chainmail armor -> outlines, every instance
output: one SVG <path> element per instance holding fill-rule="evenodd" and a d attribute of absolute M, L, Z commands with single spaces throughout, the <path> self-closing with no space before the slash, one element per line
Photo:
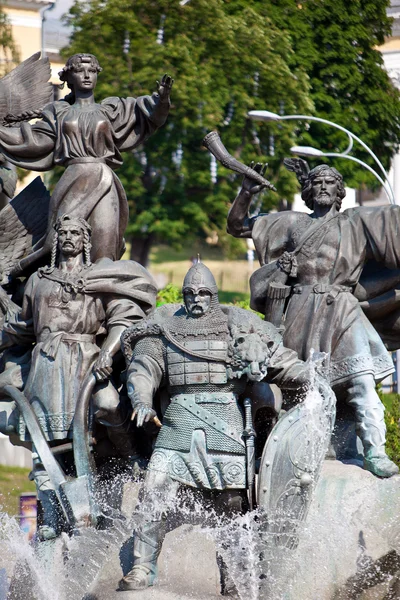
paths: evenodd
<path fill-rule="evenodd" d="M 132 360 L 139 356 L 149 356 L 155 360 L 160 366 L 165 373 L 166 345 L 164 338 L 153 336 L 147 336 L 139 339 L 135 345 L 133 349 L 132 356 Z"/>
<path fill-rule="evenodd" d="M 207 446 L 207 451 L 244 455 L 244 444 L 241 444 L 234 440 L 230 439 L 221 432 L 210 427 L 205 426 L 204 422 L 172 400 L 164 416 L 163 426 L 158 436 L 155 448 L 162 448 L 185 452 L 189 452 L 191 448 L 192 436 L 194 430 L 199 429 L 206 430 Z M 235 401 L 228 404 L 214 404 L 208 402 L 201 407 L 206 409 L 209 414 L 223 420 L 231 431 L 241 435 L 244 428 L 242 412 Z M 173 425 L 179 423 L 179 428 Z"/>
<path fill-rule="evenodd" d="M 239 395 L 244 392 L 245 387 L 247 384 L 247 380 L 229 380 L 226 384 L 219 385 L 210 383 L 201 384 L 201 392 L 204 393 L 226 393 L 233 392 Z M 170 386 L 169 390 L 170 390 L 171 395 L 185 394 L 195 394 L 199 393 L 199 385 L 192 384 L 194 385 L 174 386 Z"/>
<path fill-rule="evenodd" d="M 243 436 L 245 417 L 237 399 L 244 393 L 248 380 L 259 380 L 265 376 L 269 363 L 281 341 L 281 337 L 276 329 L 253 313 L 236 307 L 220 307 L 216 293 L 211 295 L 210 307 L 206 314 L 196 318 L 188 315 L 184 306 L 166 305 L 157 309 L 152 316 L 128 329 L 123 336 L 122 346 L 126 359 L 148 356 L 152 357 L 163 371 L 163 386 L 167 388 L 171 401 L 164 414 L 163 421 L 148 468 L 150 472 L 164 473 L 172 479 L 190 486 L 212 489 L 245 489 L 246 483 L 245 443 Z M 221 376 L 221 383 L 210 382 L 225 364 L 227 380 Z M 222 351 L 223 345 L 210 345 L 213 340 L 226 343 L 226 360 Z M 184 385 L 180 379 L 182 373 L 187 380 Z M 184 363 L 180 369 L 179 353 Z M 170 381 L 170 369 L 174 379 Z"/>

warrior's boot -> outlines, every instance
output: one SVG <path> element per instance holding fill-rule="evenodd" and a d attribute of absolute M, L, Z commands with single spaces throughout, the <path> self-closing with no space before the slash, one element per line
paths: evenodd
<path fill-rule="evenodd" d="M 119 581 L 119 590 L 124 591 L 137 590 L 141 590 L 153 585 L 157 575 L 157 560 L 160 553 L 166 530 L 165 519 L 159 521 L 148 523 L 139 531 L 134 534 L 134 565 L 131 571 Z"/>
<path fill-rule="evenodd" d="M 42 523 L 38 528 L 37 535 L 39 540 L 44 541 L 56 538 L 61 534 L 63 526 L 63 520 L 62 511 L 55 492 L 48 475 L 43 466 L 38 459 L 34 460 L 34 466 L 29 478 L 35 481 L 37 492 L 37 497 L 40 502 L 42 513 Z"/>
<path fill-rule="evenodd" d="M 379 422 L 380 428 L 375 418 L 371 418 L 371 412 L 375 412 L 377 409 L 368 409 L 364 411 L 365 416 L 363 420 L 357 424 L 357 432 L 363 442 L 364 450 L 364 469 L 368 470 L 378 477 L 387 478 L 399 473 L 399 467 L 387 456 L 385 448 L 386 434 L 386 427 L 384 421 L 382 407 L 382 418 Z"/>
<path fill-rule="evenodd" d="M 399 473 L 399 468 L 394 462 L 390 460 L 386 453 L 385 447 L 386 437 L 386 428 L 384 420 L 384 408 L 381 402 L 376 406 L 357 410 L 357 417 L 356 430 L 363 443 L 364 451 L 364 468 L 379 477 L 387 478 Z"/>
<path fill-rule="evenodd" d="M 385 448 L 386 436 L 386 427 L 384 419 L 384 407 L 377 394 L 374 388 L 371 389 L 365 385 L 368 376 L 359 377 L 350 391 L 359 392 L 351 394 L 349 404 L 355 409 L 356 417 L 356 431 L 363 444 L 364 450 L 364 468 L 379 477 L 387 478 L 399 473 L 399 469 L 395 463 L 388 458 Z M 364 393 L 360 392 L 364 386 Z"/>
<path fill-rule="evenodd" d="M 43 524 L 38 527 L 37 534 L 40 541 L 46 541 L 52 539 L 54 539 L 60 535 L 62 531 L 61 516 L 61 510 L 54 490 L 46 490 L 38 493 L 38 499 L 41 503 L 43 518 Z"/>
<path fill-rule="evenodd" d="M 37 497 L 40 503 L 42 514 L 41 525 L 39 525 L 37 532 L 37 536 L 40 541 L 45 541 L 56 538 L 61 534 L 63 527 L 63 520 L 62 511 L 60 506 L 54 489 L 40 489 L 38 486 L 37 491 Z"/>
<path fill-rule="evenodd" d="M 220 590 L 222 596 L 226 596 L 232 599 L 237 600 L 241 600 L 239 595 L 235 584 L 229 573 L 228 567 L 227 566 L 221 555 L 217 553 L 217 565 L 219 570 L 220 578 Z"/>

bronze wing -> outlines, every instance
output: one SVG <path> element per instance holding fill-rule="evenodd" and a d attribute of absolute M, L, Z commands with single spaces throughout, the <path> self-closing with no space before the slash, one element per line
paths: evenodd
<path fill-rule="evenodd" d="M 17 116 L 25 116 L 24 120 L 28 120 L 37 116 L 36 112 L 40 110 L 51 101 L 53 92 L 53 86 L 49 81 L 51 74 L 50 64 L 48 58 L 40 58 L 40 52 L 38 52 L 24 61 L 0 80 L 0 121 L 3 125 L 14 121 Z"/>
<path fill-rule="evenodd" d="M 30 253 L 33 247 L 45 236 L 47 228 L 50 195 L 41 178 L 37 177 L 25 188 L 6 206 L 0 212 L 0 267 L 3 277 L 3 284 L 7 283 L 7 276 L 16 262 Z"/>

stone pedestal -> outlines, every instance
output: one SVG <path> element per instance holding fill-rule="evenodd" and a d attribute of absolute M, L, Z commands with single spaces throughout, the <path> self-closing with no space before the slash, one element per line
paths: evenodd
<path fill-rule="evenodd" d="M 322 473 L 300 543 L 295 555 L 296 575 L 285 598 L 292 600 L 350 600 L 354 599 L 377 600 L 400 598 L 400 595 L 387 595 L 399 585 L 396 581 L 400 570 L 400 524 L 398 516 L 400 512 L 400 475 L 384 481 L 354 465 L 345 465 L 337 461 L 326 461 Z"/>
<path fill-rule="evenodd" d="M 122 569 L 114 557 L 104 570 L 95 587 L 93 600 L 125 600 L 131 599 L 146 600 L 215 600 L 219 595 L 219 576 L 216 565 L 214 543 L 200 533 L 197 527 L 183 526 L 167 534 L 159 562 L 159 577 L 156 585 L 143 591 L 123 592 L 116 592 L 117 582 L 122 576 Z"/>

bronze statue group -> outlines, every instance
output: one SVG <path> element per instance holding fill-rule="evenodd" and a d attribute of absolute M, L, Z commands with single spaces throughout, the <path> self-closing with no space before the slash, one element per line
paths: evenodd
<path fill-rule="evenodd" d="M 0 150 L 4 160 L 29 170 L 46 171 L 58 164 L 66 168 L 50 197 L 38 179 L 0 211 L 0 247 L 2 251 L 0 415 L 0 430 L 32 450 L 34 479 L 43 513 L 37 537 L 43 542 L 97 522 L 94 496 L 96 462 L 117 455 L 137 473 L 147 460 L 139 504 L 146 518 L 134 535 L 134 568 L 118 582 L 121 590 L 139 590 L 154 584 L 158 558 L 166 530 L 167 508 L 182 487 L 200 490 L 226 515 L 253 510 L 256 467 L 271 429 L 316 386 L 324 409 L 329 404 L 334 425 L 334 408 L 350 407 L 353 425 L 363 445 L 363 467 L 380 478 L 395 476 L 399 468 L 386 456 L 384 409 L 374 386 L 395 370 L 389 351 L 398 347 L 399 305 L 395 291 L 400 279 L 400 251 L 397 240 L 400 223 L 399 206 L 340 210 L 345 191 L 341 173 L 325 164 L 310 170 L 299 158 L 285 161 L 286 166 L 297 174 L 310 214 L 289 211 L 250 218 L 249 209 L 253 196 L 269 185 L 261 165 L 245 169 L 242 186 L 228 215 L 228 232 L 237 237 L 253 239 L 261 266 L 251 277 L 251 306 L 265 316 L 265 321 L 252 311 L 220 304 L 215 278 L 200 260 L 189 269 L 182 286 L 184 304 L 156 307 L 157 286 L 149 273 L 136 262 L 121 260 L 129 210 L 124 189 L 114 171 L 122 162 L 121 154 L 145 142 L 167 119 L 173 80 L 165 74 L 153 96 L 106 99 L 96 104 L 93 93 L 101 66 L 91 54 L 78 54 L 69 58 L 59 77 L 72 91 L 64 100 L 52 102 L 33 92 L 41 105 L 26 110 L 26 99 L 21 93 L 33 67 L 37 74 L 36 88 L 47 89 L 48 67 L 38 56 L 17 68 L 0 90 L 9 99 L 0 128 Z M 59 476 L 86 483 L 80 503 L 60 483 Z M 221 559 L 222 593 L 233 596 L 237 593 Z M 315 376 L 308 361 L 312 352 L 324 357 L 323 365 Z M 272 403 L 268 383 L 276 384 L 283 393 L 283 404 Z M 0 172 L 3 189 L 10 196 L 10 171 L 2 165 Z M 320 463 L 312 474 L 316 484 Z"/>

